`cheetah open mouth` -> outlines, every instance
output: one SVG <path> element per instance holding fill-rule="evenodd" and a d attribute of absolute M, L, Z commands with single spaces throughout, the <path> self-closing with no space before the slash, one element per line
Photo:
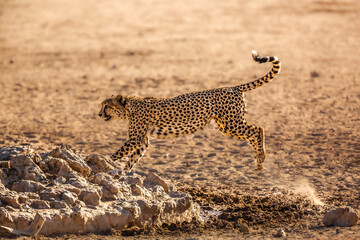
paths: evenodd
<path fill-rule="evenodd" d="M 109 116 L 104 119 L 105 121 L 109 121 L 112 117 L 113 116 Z"/>

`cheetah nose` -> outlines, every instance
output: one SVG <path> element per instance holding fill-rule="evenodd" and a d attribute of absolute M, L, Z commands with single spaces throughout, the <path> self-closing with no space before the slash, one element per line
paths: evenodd
<path fill-rule="evenodd" d="M 97 114 L 100 116 L 98 117 L 102 117 L 102 114 L 101 113 Z"/>

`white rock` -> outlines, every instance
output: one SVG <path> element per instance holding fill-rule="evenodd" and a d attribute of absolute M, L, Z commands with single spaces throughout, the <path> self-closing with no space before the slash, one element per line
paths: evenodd
<path fill-rule="evenodd" d="M 70 205 L 73 205 L 77 199 L 71 192 L 63 192 L 62 197 L 63 200 Z"/>
<path fill-rule="evenodd" d="M 13 191 L 8 191 L 0 193 L 0 201 L 6 205 L 9 205 L 15 208 L 20 208 L 20 205 L 18 199 L 19 197 L 17 193 Z"/>
<path fill-rule="evenodd" d="M 82 191 L 79 197 L 80 201 L 81 200 L 88 205 L 92 205 L 95 206 L 99 205 L 101 197 L 97 190 L 93 191 L 94 190 L 85 190 L 83 191 Z"/>
<path fill-rule="evenodd" d="M 29 199 L 29 197 L 28 196 L 24 194 L 24 195 L 19 194 L 18 196 L 18 200 L 20 204 L 26 204 Z"/>
<path fill-rule="evenodd" d="M 113 170 L 116 168 L 116 164 L 109 158 L 111 157 L 106 156 L 93 154 L 85 158 L 86 163 L 87 162 L 94 173 L 102 172 L 106 172 L 112 170 Z"/>
<path fill-rule="evenodd" d="M 126 177 L 125 180 L 125 182 L 129 184 L 130 185 L 135 184 L 139 186 L 143 186 L 142 180 L 138 177 Z"/>
<path fill-rule="evenodd" d="M 79 176 L 78 178 L 70 178 L 68 182 L 68 183 L 74 187 L 79 189 L 83 189 L 88 188 L 91 184 L 88 182 L 87 182 L 85 178 Z"/>
<path fill-rule="evenodd" d="M 325 226 L 331 226 L 348 227 L 353 226 L 357 224 L 359 220 L 359 212 L 350 207 L 340 207 L 336 209 L 328 212 L 324 215 L 322 221 Z"/>
<path fill-rule="evenodd" d="M 68 185 L 64 186 L 64 188 L 68 191 L 73 193 L 78 196 L 79 194 L 80 196 L 81 191 L 82 190 L 78 188 L 71 185 L 66 184 Z"/>
<path fill-rule="evenodd" d="M 53 200 L 55 201 L 51 201 L 50 203 L 50 207 L 56 209 L 60 209 L 65 208 L 67 207 L 66 203 L 65 203 L 61 201 Z"/>
<path fill-rule="evenodd" d="M 0 190 L 1 190 L 5 189 L 5 185 L 7 184 L 6 178 L 7 180 L 7 174 L 6 176 L 5 170 L 1 169 L 0 170 Z"/>
<path fill-rule="evenodd" d="M 131 192 L 133 196 L 139 196 L 143 197 L 147 199 L 151 199 L 151 197 L 152 197 L 150 192 L 145 188 L 139 186 L 135 184 L 133 184 L 129 187 L 131 188 Z"/>
<path fill-rule="evenodd" d="M 43 200 L 52 201 L 56 199 L 61 199 L 62 193 L 64 191 L 54 188 L 49 188 L 45 190 L 40 192 L 39 195 L 42 201 Z"/>
<path fill-rule="evenodd" d="M 60 184 L 64 184 L 66 182 L 66 178 L 65 178 L 61 176 L 60 176 L 58 177 L 57 177 L 55 181 Z"/>
<path fill-rule="evenodd" d="M 73 170 L 78 172 L 82 174 L 82 176 L 87 177 L 89 176 L 91 172 L 91 168 L 87 165 L 84 159 L 79 155 L 73 152 L 69 147 L 65 146 L 61 146 L 61 147 L 55 149 L 49 153 L 44 155 L 45 157 L 47 156 L 51 156 L 56 158 L 60 158 L 65 160 Z"/>
<path fill-rule="evenodd" d="M 10 160 L 14 157 L 20 155 L 29 154 L 33 153 L 33 149 L 29 146 L 5 146 L 0 148 L 0 161 L 6 160 Z"/>
<path fill-rule="evenodd" d="M 275 235 L 273 236 L 278 238 L 282 237 L 286 237 L 286 233 L 283 229 L 279 229 Z"/>
<path fill-rule="evenodd" d="M 19 181 L 14 183 L 11 189 L 14 191 L 19 192 L 37 192 L 46 188 L 45 187 L 42 183 L 41 185 L 41 183 L 30 180 L 21 180 Z"/>
<path fill-rule="evenodd" d="M 49 209 L 50 207 L 50 205 L 48 201 L 40 200 L 39 200 L 36 199 L 32 201 L 31 206 L 36 209 Z"/>
<path fill-rule="evenodd" d="M 4 207 L 0 207 L 0 221 L 1 225 L 6 225 L 4 226 L 12 227 L 14 226 L 13 219 L 9 213 Z"/>
<path fill-rule="evenodd" d="M 66 161 L 63 160 L 63 163 L 60 168 L 57 174 L 60 177 L 64 177 L 65 179 L 76 178 L 80 177 L 79 173 L 73 170 Z"/>
<path fill-rule="evenodd" d="M 157 175 L 151 172 L 146 177 L 144 181 L 144 185 L 147 187 L 151 187 L 157 185 L 159 185 L 163 187 L 166 193 L 170 192 L 169 191 L 169 185 L 162 179 Z"/>
<path fill-rule="evenodd" d="M 33 157 L 37 155 L 17 155 L 19 156 L 14 156 L 11 160 L 11 167 L 12 169 L 16 169 L 19 179 L 26 180 L 40 181 L 46 179 L 46 177 L 42 170 L 33 161 Z"/>
<path fill-rule="evenodd" d="M 113 170 L 107 172 L 107 173 L 112 176 L 116 178 L 118 178 L 124 174 L 124 171 L 121 169 L 115 169 Z"/>
<path fill-rule="evenodd" d="M 114 193 L 109 190 L 109 189 L 105 187 L 104 186 L 102 190 L 101 188 L 102 194 L 101 201 L 110 201 L 117 200 L 118 198 L 117 194 Z"/>
<path fill-rule="evenodd" d="M 239 231 L 243 233 L 249 233 L 250 232 L 250 228 L 249 227 L 246 223 L 240 223 L 238 227 Z"/>

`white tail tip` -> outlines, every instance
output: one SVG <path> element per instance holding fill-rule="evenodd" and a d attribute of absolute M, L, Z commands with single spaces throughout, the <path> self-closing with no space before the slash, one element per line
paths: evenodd
<path fill-rule="evenodd" d="M 255 58 L 260 55 L 254 50 L 252 50 L 252 54 L 253 58 Z"/>

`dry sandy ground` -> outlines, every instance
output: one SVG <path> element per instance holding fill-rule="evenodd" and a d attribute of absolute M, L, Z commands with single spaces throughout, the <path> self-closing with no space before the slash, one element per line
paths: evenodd
<path fill-rule="evenodd" d="M 252 149 L 247 143 L 222 135 L 212 122 L 205 130 L 188 137 L 171 140 L 153 140 L 145 156 L 134 171 L 146 172 L 153 171 L 193 194 L 201 204 L 230 210 L 238 204 L 227 200 L 234 198 L 255 200 L 262 197 L 288 191 L 312 197 L 318 205 L 314 208 L 329 208 L 349 205 L 359 209 L 360 197 L 360 70 L 359 66 L 360 2 L 356 0 L 308 0 L 298 1 L 276 0 L 235 0 L 223 1 L 195 0 L 170 1 L 162 0 L 110 1 L 35 0 L 31 1 L 5 0 L 0 2 L 0 145 L 30 144 L 39 151 L 52 149 L 59 144 L 68 144 L 83 154 L 113 154 L 126 139 L 127 122 L 103 122 L 97 115 L 102 100 L 114 94 L 130 94 L 142 96 L 168 97 L 187 92 L 246 83 L 270 70 L 270 64 L 260 65 L 251 60 L 251 50 L 256 50 L 263 55 L 277 55 L 282 62 L 283 69 L 279 77 L 271 83 L 246 94 L 248 105 L 248 122 L 264 127 L 266 132 L 267 159 L 263 171 L 256 171 Z M 254 238 L 271 237 L 279 227 L 284 228 L 290 238 L 360 238 L 360 225 L 349 228 L 324 228 L 321 223 L 321 214 L 315 209 L 314 216 L 297 217 L 297 215 L 281 220 L 273 216 L 274 225 L 246 220 L 252 230 L 251 234 L 241 235 L 234 224 L 229 227 L 211 229 L 198 234 L 177 233 L 177 238 Z M 205 202 L 217 194 L 227 197 L 219 201 Z M 80 237 L 94 239 L 106 236 L 88 235 Z M 157 234 L 151 236 L 145 235 L 140 238 L 165 237 Z M 111 239 L 118 237 L 114 234 L 106 237 Z M 243 211 L 232 210 L 239 215 Z"/>

